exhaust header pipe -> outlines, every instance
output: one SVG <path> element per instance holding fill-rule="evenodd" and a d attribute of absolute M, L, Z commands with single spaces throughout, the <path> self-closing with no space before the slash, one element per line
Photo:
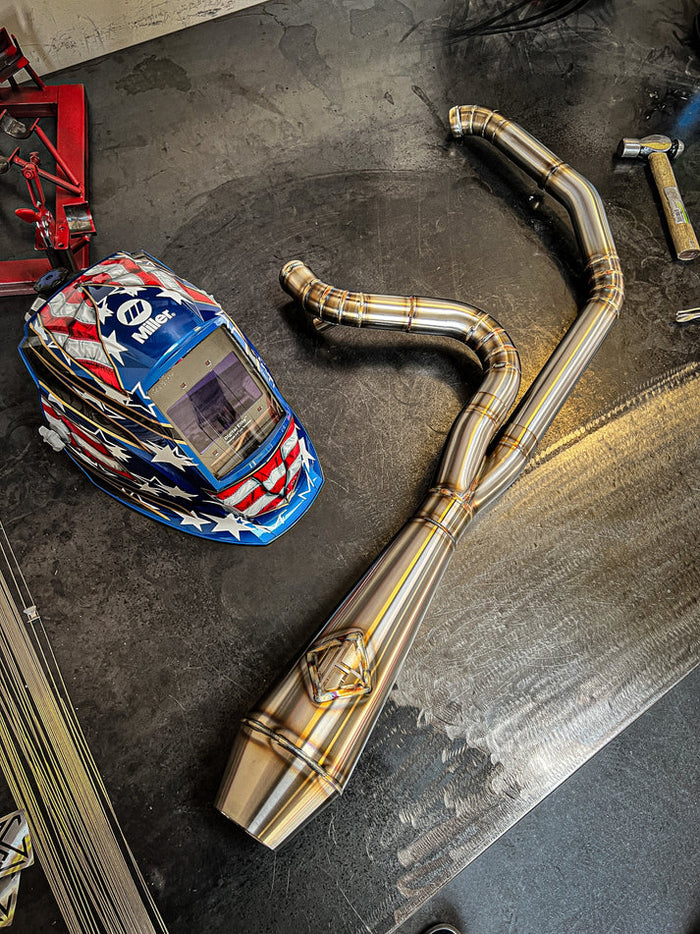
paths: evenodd
<path fill-rule="evenodd" d="M 455 547 L 474 514 L 502 494 L 518 476 L 616 318 L 623 301 L 622 273 L 603 205 L 595 188 L 524 130 L 491 110 L 473 106 L 452 109 L 450 117 L 453 136 L 480 135 L 491 142 L 565 206 L 571 216 L 590 282 L 589 300 L 507 422 L 521 380 L 518 353 L 503 329 L 487 314 L 461 302 L 344 292 L 323 283 L 300 261 L 287 262 L 280 275 L 282 287 L 302 304 L 319 324 L 392 329 L 457 338 L 475 351 L 483 367 L 483 379 L 478 391 L 458 416 L 450 432 L 434 483 L 420 507 L 368 570 L 285 677 L 241 723 L 215 806 L 266 846 L 275 849 L 344 788 L 388 696 Z"/>

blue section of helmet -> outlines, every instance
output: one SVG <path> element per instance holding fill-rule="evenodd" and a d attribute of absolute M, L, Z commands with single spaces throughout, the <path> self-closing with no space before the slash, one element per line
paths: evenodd
<path fill-rule="evenodd" d="M 19 352 L 37 386 L 44 416 L 56 445 L 64 444 L 66 452 L 93 482 L 116 499 L 142 513 L 188 533 L 220 541 L 264 545 L 278 537 L 307 511 L 323 484 L 323 475 L 310 439 L 286 403 L 257 351 L 217 303 L 146 254 L 116 253 L 73 278 L 54 293 L 27 322 Z M 263 383 L 282 411 L 282 417 L 256 449 L 225 476 L 217 479 L 150 398 L 148 390 L 182 358 L 217 328 L 224 328 L 239 349 L 242 362 L 252 376 Z M 249 488 L 273 503 L 257 516 L 251 506 L 245 511 L 224 502 L 237 500 L 231 491 L 241 488 L 243 501 Z M 271 463 L 285 479 L 279 496 L 265 486 Z"/>

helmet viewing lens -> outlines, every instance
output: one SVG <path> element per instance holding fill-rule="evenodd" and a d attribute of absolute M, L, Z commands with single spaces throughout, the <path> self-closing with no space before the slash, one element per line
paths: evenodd
<path fill-rule="evenodd" d="M 187 353 L 150 388 L 150 397 L 178 430 L 187 444 L 194 449 L 216 479 L 221 479 L 240 463 L 249 458 L 264 441 L 283 417 L 284 412 L 253 368 L 244 358 L 225 328 L 219 327 Z"/>

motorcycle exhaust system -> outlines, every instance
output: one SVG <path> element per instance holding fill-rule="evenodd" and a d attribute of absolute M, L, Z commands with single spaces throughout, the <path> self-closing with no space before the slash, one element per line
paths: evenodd
<path fill-rule="evenodd" d="M 618 315 L 624 296 L 620 265 L 601 199 L 592 185 L 521 128 L 491 110 L 475 106 L 452 108 L 450 118 L 453 136 L 480 135 L 491 142 L 567 208 L 585 261 L 590 287 L 588 301 L 508 421 L 507 416 L 519 389 L 520 367 L 517 350 L 495 320 L 478 309 L 460 302 L 345 292 L 322 283 L 299 260 L 287 263 L 280 274 L 281 284 L 319 323 L 381 328 L 452 337 L 467 344 L 480 357 L 484 375 L 477 394 L 456 419 L 445 446 L 435 482 L 419 509 L 370 567 L 289 672 L 242 722 L 216 801 L 216 808 L 270 848 L 278 847 L 345 786 L 396 679 L 457 542 L 476 512 L 495 500 L 515 481 Z"/>

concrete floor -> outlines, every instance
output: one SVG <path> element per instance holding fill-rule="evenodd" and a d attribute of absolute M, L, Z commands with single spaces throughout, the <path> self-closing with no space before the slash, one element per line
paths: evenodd
<path fill-rule="evenodd" d="M 397 739 L 417 731 L 418 711 L 393 703 L 345 798 L 275 857 L 214 814 L 211 804 L 239 717 L 308 639 L 418 502 L 452 420 L 477 382 L 476 366 L 451 349 L 410 345 L 378 334 L 318 338 L 275 284 L 280 265 L 297 254 L 339 287 L 468 298 L 499 317 L 521 349 L 527 385 L 573 316 L 581 290 L 577 252 L 564 216 L 483 146 L 460 147 L 447 141 L 447 112 L 454 103 L 484 103 L 515 119 L 595 183 L 605 202 L 627 277 L 626 306 L 618 324 L 550 431 L 553 442 L 633 396 L 648 381 L 698 360 L 700 327 L 672 325 L 674 310 L 699 304 L 699 265 L 673 263 L 646 171 L 611 159 L 620 136 L 677 131 L 689 147 L 676 169 L 690 215 L 700 219 L 700 123 L 695 119 L 700 59 L 686 38 L 691 12 L 684 0 L 645 0 L 630 10 L 608 0 L 594 0 L 580 16 L 540 31 L 446 45 L 442 28 L 464 16 L 469 5 L 435 0 L 304 0 L 267 4 L 70 70 L 54 80 L 85 83 L 90 101 L 92 202 L 98 230 L 93 256 L 142 247 L 218 297 L 257 346 L 317 445 L 328 479 L 320 501 L 297 528 L 267 550 L 226 548 L 179 535 L 112 502 L 37 440 L 38 412 L 31 385 L 14 352 L 27 302 L 3 300 L 7 339 L 1 377 L 6 495 L 3 513 L 123 827 L 172 933 L 260 930 L 274 934 L 310 930 L 415 934 L 441 918 L 472 934 L 597 932 L 692 933 L 700 924 L 698 781 L 698 675 L 689 676 L 450 882 L 458 862 L 450 851 L 420 892 L 436 892 L 426 906 L 407 889 L 398 850 L 380 846 L 381 824 L 397 820 L 390 797 L 380 803 L 396 766 L 430 745 L 430 734 L 402 753 Z M 23 874 L 15 931 L 61 931 L 62 921 L 38 868 Z M 698 598 L 688 569 L 688 596 Z"/>

